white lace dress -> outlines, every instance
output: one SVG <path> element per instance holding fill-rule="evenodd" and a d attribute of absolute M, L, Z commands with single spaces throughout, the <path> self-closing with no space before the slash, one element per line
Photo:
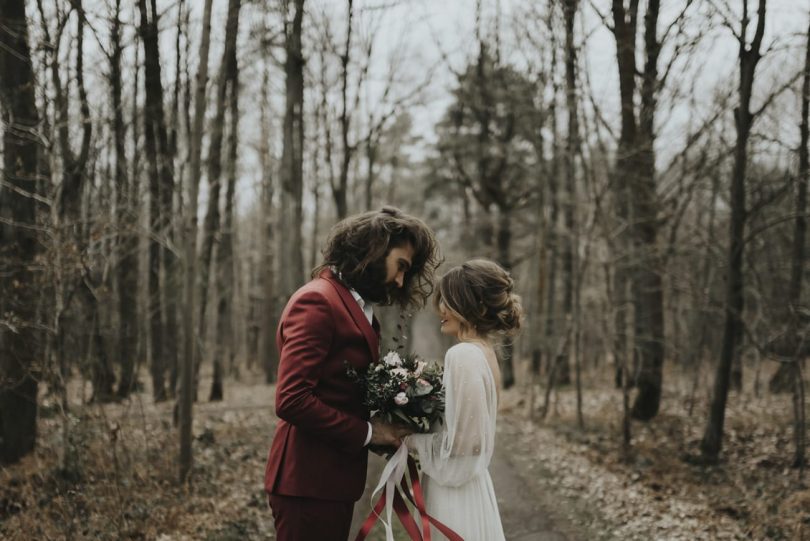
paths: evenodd
<path fill-rule="evenodd" d="M 445 422 L 437 426 L 434 433 L 410 435 L 405 441 L 409 449 L 417 452 L 423 473 L 422 478 L 428 513 L 455 531 L 466 541 L 494 541 L 505 540 L 496 498 L 488 467 L 494 450 L 497 404 L 497 390 L 495 380 L 483 350 L 473 343 L 460 343 L 447 350 L 444 363 L 445 409 Z M 445 536 L 432 528 L 432 539 L 445 540 Z"/>

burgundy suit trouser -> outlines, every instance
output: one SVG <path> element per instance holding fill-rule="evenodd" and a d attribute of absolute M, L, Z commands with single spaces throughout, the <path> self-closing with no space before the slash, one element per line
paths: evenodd
<path fill-rule="evenodd" d="M 268 499 L 273 514 L 276 532 L 276 540 L 281 541 L 346 541 L 349 535 L 352 520 L 354 503 L 288 496 L 269 494 Z"/>

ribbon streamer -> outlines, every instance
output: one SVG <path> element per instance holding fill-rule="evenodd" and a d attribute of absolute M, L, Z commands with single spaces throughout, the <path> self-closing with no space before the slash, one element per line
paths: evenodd
<path fill-rule="evenodd" d="M 394 541 L 391 517 L 392 511 L 395 511 L 412 541 L 431 541 L 430 523 L 451 541 L 463 541 L 463 538 L 448 527 L 427 513 L 423 494 L 415 461 L 408 454 L 407 446 L 402 444 L 384 467 L 380 480 L 372 495 L 372 499 L 385 487 L 383 492 L 359 531 L 355 541 L 364 541 L 379 518 L 385 526 L 386 541 Z M 410 513 L 404 498 L 407 498 L 418 511 L 422 528 L 421 533 L 416 522 Z M 411 483 L 410 488 L 404 474 L 407 466 Z M 380 514 L 384 507 L 386 512 L 386 519 L 381 518 Z"/>

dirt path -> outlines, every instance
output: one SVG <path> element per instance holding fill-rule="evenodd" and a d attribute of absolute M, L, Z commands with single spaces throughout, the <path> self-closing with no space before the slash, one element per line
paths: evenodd
<path fill-rule="evenodd" d="M 577 541 L 583 538 L 573 533 L 572 527 L 561 524 L 560 518 L 553 518 L 542 495 L 538 493 L 538 488 L 522 476 L 509 458 L 509 445 L 505 442 L 496 448 L 496 452 L 490 465 L 490 470 L 495 488 L 506 539 L 510 541 Z"/>
<path fill-rule="evenodd" d="M 580 533 L 563 518 L 563 513 L 550 507 L 554 500 L 554 496 L 544 491 L 541 485 L 521 471 L 510 458 L 516 451 L 507 426 L 503 433 L 499 432 L 495 455 L 490 465 L 490 470 L 497 497 L 506 539 L 510 541 L 579 541 L 589 538 Z M 371 492 L 376 485 L 385 462 L 374 454 L 370 458 L 365 494 L 356 505 L 350 540 L 354 538 L 370 509 Z M 384 541 L 383 526 L 377 523 L 370 537 L 370 541 Z M 395 528 L 395 536 L 396 540 L 407 539 L 406 535 L 400 528 Z"/>
<path fill-rule="evenodd" d="M 38 450 L 18 465 L 0 469 L 0 540 L 25 541 L 32 539 L 143 539 L 165 541 L 233 541 L 275 539 L 271 514 L 267 508 L 263 485 L 264 465 L 276 421 L 272 404 L 273 390 L 256 379 L 229 383 L 226 402 L 196 404 L 193 482 L 187 486 L 177 485 L 178 435 L 172 423 L 172 403 L 153 403 L 148 389 L 121 403 L 83 406 L 78 397 L 74 406 L 73 438 L 80 449 L 79 478 L 67 479 L 58 470 L 58 457 L 63 447 L 62 419 L 47 402 L 40 412 Z M 751 459 L 746 449 L 736 449 L 734 457 L 759 477 L 724 479 L 734 473 L 729 465 L 705 469 L 682 465 L 677 454 L 683 443 L 700 435 L 680 429 L 672 414 L 650 427 L 636 427 L 637 459 L 630 466 L 619 462 L 610 414 L 589 418 L 591 429 L 584 432 L 557 419 L 541 424 L 529 422 L 520 406 L 520 392 L 506 392 L 498 422 L 496 451 L 490 469 L 508 541 L 552 540 L 557 541 L 714 541 L 720 539 L 800 539 L 810 492 L 793 488 L 792 472 L 784 464 L 783 450 Z M 372 506 L 368 494 L 378 479 L 385 460 L 371 455 L 367 493 L 355 506 L 355 533 Z M 775 511 L 759 508 L 756 500 L 737 501 L 741 489 L 759 490 L 768 480 Z M 604 392 L 605 402 L 589 403 L 589 411 L 616 412 L 615 393 Z M 785 537 L 766 535 L 778 510 Z M 752 514 L 747 523 L 728 514 L 736 509 Z M 384 529 L 378 525 L 368 541 L 384 541 Z M 674 457 L 660 464 L 655 452 Z M 399 528 L 394 539 L 404 541 L 408 536 Z M 771 412 L 773 405 L 765 402 L 757 411 Z M 573 411 L 573 396 L 569 396 L 568 411 Z M 668 473 L 668 467 L 680 468 L 675 474 Z M 771 522 L 753 522 L 761 516 Z M 743 484 L 752 478 L 757 484 Z"/>

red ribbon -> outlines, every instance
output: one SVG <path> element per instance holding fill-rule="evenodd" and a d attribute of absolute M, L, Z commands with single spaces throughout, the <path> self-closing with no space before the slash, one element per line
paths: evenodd
<path fill-rule="evenodd" d="M 401 489 L 394 492 L 393 508 L 409 535 L 412 541 L 431 541 L 430 523 L 451 541 L 465 541 L 457 533 L 427 513 L 423 494 L 415 462 L 412 457 L 408 456 L 407 462 L 411 484 L 410 488 L 404 475 L 401 481 Z M 387 495 L 383 492 L 373 509 L 363 524 L 354 541 L 361 541 L 365 540 L 378 519 L 385 505 Z M 403 498 L 402 493 L 419 512 L 423 528 L 421 533 Z"/>

